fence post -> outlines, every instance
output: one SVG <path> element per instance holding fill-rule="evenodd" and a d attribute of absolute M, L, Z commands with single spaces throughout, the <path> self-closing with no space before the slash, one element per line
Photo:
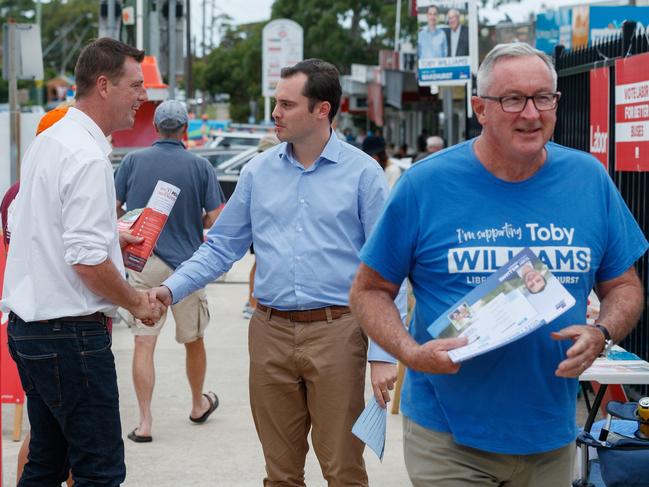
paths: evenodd
<path fill-rule="evenodd" d="M 559 68 L 557 65 L 560 57 L 565 50 L 565 47 L 561 44 L 557 44 L 554 48 L 554 57 L 555 69 L 559 70 Z"/>
<path fill-rule="evenodd" d="M 633 35 L 635 31 L 636 27 L 636 21 L 624 21 L 622 28 L 622 37 L 623 41 L 622 48 L 622 52 L 621 54 L 624 58 L 629 52 L 629 47 L 631 46 Z"/>

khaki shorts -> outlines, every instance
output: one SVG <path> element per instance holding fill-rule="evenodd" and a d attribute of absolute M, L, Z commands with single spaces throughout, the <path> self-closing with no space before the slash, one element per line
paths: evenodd
<path fill-rule="evenodd" d="M 170 307 L 176 324 L 176 341 L 180 343 L 190 343 L 202 337 L 210 319 L 208 304 L 205 289 L 201 289 L 186 297 L 176 304 Z M 159 285 L 173 273 L 173 269 L 153 253 L 148 260 L 142 272 L 128 270 L 128 280 L 132 287 L 139 290 L 146 290 Z M 131 329 L 135 335 L 144 336 L 158 336 L 165 322 L 167 314 L 165 312 L 154 326 L 146 326 L 140 321 L 131 316 Z"/>

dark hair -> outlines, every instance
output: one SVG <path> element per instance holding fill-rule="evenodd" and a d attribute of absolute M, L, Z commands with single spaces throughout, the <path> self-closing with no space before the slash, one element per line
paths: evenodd
<path fill-rule="evenodd" d="M 125 61 L 128 56 L 141 63 L 144 58 L 144 51 L 135 48 L 119 41 L 109 38 L 100 38 L 92 41 L 84 47 L 78 59 L 75 67 L 76 99 L 79 99 L 87 95 L 95 84 L 98 77 L 104 74 L 115 85 L 122 75 Z"/>
<path fill-rule="evenodd" d="M 289 78 L 299 73 L 303 73 L 308 77 L 302 94 L 309 99 L 309 111 L 312 112 L 315 106 L 318 101 L 325 101 L 330 103 L 331 107 L 329 114 L 329 121 L 332 122 L 338 110 L 342 93 L 338 70 L 334 65 L 320 59 L 308 59 L 295 64 L 294 66 L 282 68 L 280 74 L 281 78 Z"/>

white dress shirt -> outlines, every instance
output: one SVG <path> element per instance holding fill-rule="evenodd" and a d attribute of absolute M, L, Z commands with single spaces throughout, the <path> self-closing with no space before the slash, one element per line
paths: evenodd
<path fill-rule="evenodd" d="M 462 27 L 458 25 L 458 27 L 455 31 L 451 29 L 450 32 L 451 47 L 451 51 L 450 55 L 454 57 L 457 55 L 457 49 L 459 41 L 460 33 Z"/>
<path fill-rule="evenodd" d="M 112 315 L 116 309 L 115 305 L 93 293 L 84 284 L 72 266 L 76 264 L 97 265 L 110 258 L 120 273 L 124 274 L 124 270 L 116 225 L 115 193 L 112 168 L 107 156 L 112 149 L 103 133 L 91 118 L 75 108 L 70 108 L 64 118 L 38 136 L 28 148 L 22 162 L 21 188 L 16 199 L 11 231 L 12 236 L 5 274 L 2 307 L 5 311 L 10 310 L 27 322 L 90 314 L 99 311 Z"/>

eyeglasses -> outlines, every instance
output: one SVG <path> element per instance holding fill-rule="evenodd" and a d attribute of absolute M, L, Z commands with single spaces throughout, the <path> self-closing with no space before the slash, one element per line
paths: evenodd
<path fill-rule="evenodd" d="M 539 111 L 547 111 L 555 109 L 560 97 L 560 93 L 541 93 L 531 96 L 511 95 L 499 97 L 487 96 L 480 96 L 484 99 L 499 102 L 503 111 L 509 113 L 519 113 L 523 111 L 527 105 L 527 101 L 531 99 L 535 107 Z"/>

